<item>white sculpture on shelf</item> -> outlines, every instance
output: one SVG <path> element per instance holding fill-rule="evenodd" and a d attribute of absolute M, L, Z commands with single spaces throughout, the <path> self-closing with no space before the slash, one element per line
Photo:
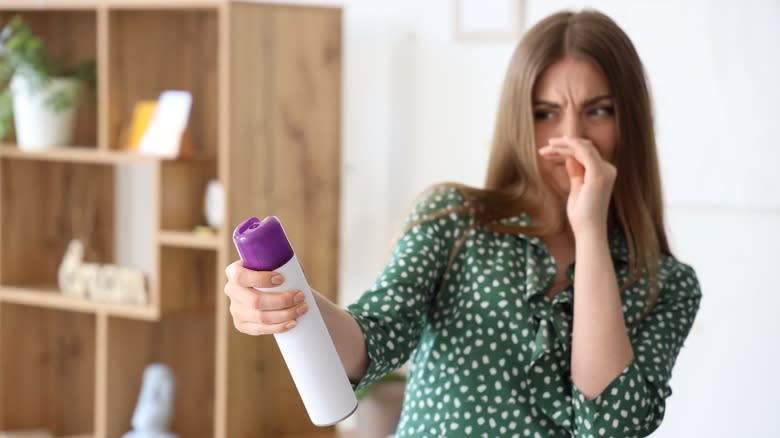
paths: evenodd
<path fill-rule="evenodd" d="M 172 415 L 175 384 L 175 379 L 172 371 L 168 366 L 161 364 L 149 364 L 145 370 L 140 395 L 132 419 L 133 430 L 124 434 L 122 438 L 177 438 L 177 435 L 168 432 Z"/>
<path fill-rule="evenodd" d="M 59 288 L 64 295 L 125 304 L 142 305 L 148 304 L 143 271 L 110 265 L 103 265 L 83 263 L 84 245 L 78 240 L 72 240 L 69 244 L 65 255 L 59 268 L 58 277 Z"/>
<path fill-rule="evenodd" d="M 214 179 L 209 181 L 206 187 L 204 199 L 204 213 L 209 226 L 216 229 L 221 227 L 224 219 L 224 190 L 220 182 Z"/>

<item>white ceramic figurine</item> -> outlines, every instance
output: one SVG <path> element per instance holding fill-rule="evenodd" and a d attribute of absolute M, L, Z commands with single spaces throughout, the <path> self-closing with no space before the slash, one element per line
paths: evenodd
<path fill-rule="evenodd" d="M 174 397 L 175 379 L 172 371 L 168 366 L 161 364 L 149 364 L 145 370 L 140 394 L 132 420 L 133 430 L 124 434 L 122 438 L 177 438 L 177 435 L 170 433 L 168 430 L 172 416 Z"/>

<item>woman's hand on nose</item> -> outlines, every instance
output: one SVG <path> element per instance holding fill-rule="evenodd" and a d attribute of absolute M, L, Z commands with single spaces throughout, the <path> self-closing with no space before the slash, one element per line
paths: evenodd
<path fill-rule="evenodd" d="M 549 144 L 539 149 L 539 154 L 545 157 L 566 157 L 565 167 L 570 181 L 570 190 L 567 202 L 567 214 L 574 234 L 594 232 L 606 233 L 608 209 L 617 173 L 616 167 L 602 158 L 598 150 L 592 142 L 586 139 L 570 137 L 558 137 L 549 139 Z"/>

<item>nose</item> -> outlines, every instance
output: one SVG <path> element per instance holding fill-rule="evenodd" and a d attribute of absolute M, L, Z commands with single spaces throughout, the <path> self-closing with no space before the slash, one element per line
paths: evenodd
<path fill-rule="evenodd" d="M 577 112 L 569 111 L 564 115 L 562 122 L 561 130 L 562 130 L 561 134 L 565 136 L 574 137 L 584 137 L 584 131 L 582 122 L 580 118 L 576 113 Z"/>

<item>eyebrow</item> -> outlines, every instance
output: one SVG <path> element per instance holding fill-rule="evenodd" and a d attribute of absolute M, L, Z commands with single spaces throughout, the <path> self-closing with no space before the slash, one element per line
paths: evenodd
<path fill-rule="evenodd" d="M 581 103 L 581 107 L 588 107 L 597 103 L 602 100 L 612 99 L 612 95 L 599 95 L 586 100 Z M 560 108 L 559 104 L 554 102 L 543 100 L 534 100 L 532 105 L 544 105 L 549 106 L 555 108 Z"/>

